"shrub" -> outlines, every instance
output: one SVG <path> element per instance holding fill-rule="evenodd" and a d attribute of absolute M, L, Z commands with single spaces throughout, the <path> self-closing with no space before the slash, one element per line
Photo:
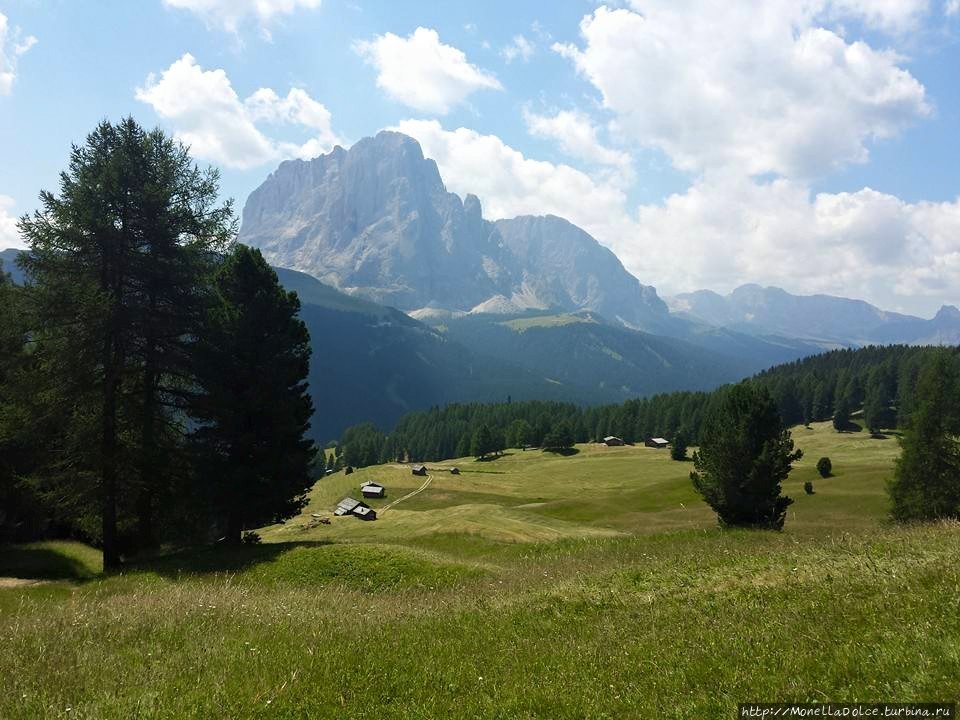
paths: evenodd
<path fill-rule="evenodd" d="M 816 468 L 821 477 L 826 478 L 830 476 L 832 472 L 832 463 L 829 457 L 821 457 L 817 463 Z"/>
<path fill-rule="evenodd" d="M 811 481 L 806 481 L 804 484 L 804 489 L 806 494 L 811 495 L 815 494 L 813 484 Z"/>

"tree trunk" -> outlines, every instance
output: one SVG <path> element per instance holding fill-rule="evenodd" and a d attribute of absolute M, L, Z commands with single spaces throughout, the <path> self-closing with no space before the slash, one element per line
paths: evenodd
<path fill-rule="evenodd" d="M 140 548 L 146 549 L 154 546 L 156 541 L 153 522 L 153 500 L 156 484 L 157 447 L 155 429 L 155 414 L 157 405 L 156 388 L 155 354 L 151 348 L 148 353 L 144 375 L 143 413 L 141 431 L 141 443 L 139 463 L 139 476 L 140 484 L 137 501 L 138 529 L 138 544 Z"/>
<path fill-rule="evenodd" d="M 117 540 L 117 393 L 118 376 L 116 360 L 117 354 L 110 339 L 105 341 L 104 354 L 104 388 L 102 418 L 101 461 L 102 525 L 103 566 L 105 573 L 119 568 L 120 558 Z"/>
<path fill-rule="evenodd" d="M 231 513 L 227 518 L 227 522 L 225 540 L 229 545 L 240 545 L 242 541 L 242 524 L 236 513 Z"/>

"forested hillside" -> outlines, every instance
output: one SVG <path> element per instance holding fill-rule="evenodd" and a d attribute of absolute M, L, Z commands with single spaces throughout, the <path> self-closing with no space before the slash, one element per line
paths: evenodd
<path fill-rule="evenodd" d="M 361 466 L 397 459 L 430 461 L 471 455 L 474 436 L 484 427 L 492 433 L 497 447 L 540 446 L 547 435 L 559 429 L 572 435 L 574 442 L 589 442 L 612 434 L 632 443 L 655 435 L 673 439 L 679 432 L 691 443 L 698 443 L 704 419 L 725 388 L 709 392 L 676 392 L 629 400 L 621 404 L 584 408 L 568 403 L 534 402 L 513 402 L 490 404 L 458 404 L 405 415 L 389 433 L 369 423 L 349 429 L 341 439 L 346 463 Z M 787 426 L 837 417 L 839 429 L 853 429 L 849 416 L 860 411 L 865 428 L 874 431 L 904 425 L 910 417 L 919 369 L 934 348 L 897 346 L 836 350 L 773 368 L 756 375 L 751 381 L 765 385 L 777 401 L 782 420 Z M 523 438 L 516 436 L 522 428 Z"/>

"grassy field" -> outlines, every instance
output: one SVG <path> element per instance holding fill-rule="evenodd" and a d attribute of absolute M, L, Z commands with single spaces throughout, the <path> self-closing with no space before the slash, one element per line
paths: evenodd
<path fill-rule="evenodd" d="M 43 582 L 0 589 L 0 718 L 558 718 L 734 717 L 736 703 L 749 700 L 866 701 L 957 700 L 960 693 L 960 525 L 899 527 L 888 524 L 884 486 L 898 452 L 897 441 L 815 427 L 796 429 L 793 436 L 806 453 L 785 489 L 795 500 L 782 533 L 721 530 L 689 485 L 690 463 L 672 462 L 664 450 L 583 446 L 569 458 L 520 450 L 483 464 L 469 460 L 430 465 L 431 485 L 370 522 L 331 516 L 334 503 L 370 478 L 385 484 L 389 498 L 369 503 L 380 508 L 423 484 L 406 467 L 380 466 L 319 481 L 302 516 L 262 530 L 263 544 L 234 550 L 213 548 L 174 555 L 101 579 L 94 552 L 63 542 L 0 548 L 0 575 L 40 578 Z M 835 476 L 821 480 L 813 468 L 821 455 L 832 457 Z M 803 494 L 805 480 L 813 480 L 817 494 Z M 314 514 L 332 517 L 330 526 L 315 521 Z"/>

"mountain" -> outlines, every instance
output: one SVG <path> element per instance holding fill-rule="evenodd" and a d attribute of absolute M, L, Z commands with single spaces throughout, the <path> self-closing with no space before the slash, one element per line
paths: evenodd
<path fill-rule="evenodd" d="M 435 162 L 424 157 L 418 142 L 404 134 L 385 131 L 309 161 L 286 160 L 249 197 L 243 211 L 239 241 L 261 249 L 272 264 L 306 272 L 347 293 L 411 312 L 516 312 L 528 309 L 596 312 L 631 327 L 643 327 L 668 315 L 668 309 L 652 287 L 644 286 L 624 268 L 615 255 L 582 230 L 558 217 L 523 217 L 493 222 L 483 219 L 480 201 L 472 194 L 463 199 L 446 190 Z"/>
<path fill-rule="evenodd" d="M 347 426 L 370 420 L 387 429 L 406 412 L 456 402 L 540 399 L 569 401 L 584 405 L 620 402 L 629 398 L 680 389 L 708 389 L 747 376 L 772 365 L 809 354 L 817 348 L 800 345 L 780 345 L 714 328 L 704 328 L 701 347 L 682 339 L 652 335 L 611 323 L 592 311 L 553 315 L 534 311 L 511 315 L 478 313 L 434 318 L 433 328 L 395 309 L 342 293 L 303 273 L 275 267 L 281 284 L 301 297 L 301 315 L 311 333 L 313 351 L 309 381 L 316 408 L 311 435 L 322 442 L 337 436 Z M 705 349 L 711 342 L 739 351 L 733 355 Z"/>
<path fill-rule="evenodd" d="M 501 401 L 507 398 L 567 400 L 586 403 L 593 396 L 588 390 L 473 351 L 395 309 L 343 294 L 303 273 L 275 267 L 281 284 L 301 297 L 301 317 L 310 331 L 312 350 L 309 383 L 315 407 L 310 436 L 323 442 L 337 437 L 350 425 L 371 421 L 382 427 L 390 427 L 406 412 L 461 401 Z"/>
<path fill-rule="evenodd" d="M 960 311 L 951 306 L 944 306 L 933 319 L 928 320 L 904 314 L 884 311 L 864 301 L 826 295 L 798 296 L 777 288 L 749 284 L 739 287 L 726 296 L 705 290 L 681 294 L 667 300 L 671 311 L 681 317 L 694 319 L 716 326 L 748 334 L 778 335 L 823 343 L 849 346 L 898 343 L 917 344 L 955 344 L 960 342 Z"/>
<path fill-rule="evenodd" d="M 4 272 L 10 275 L 13 281 L 18 284 L 22 284 L 24 279 L 23 273 L 16 264 L 16 260 L 22 251 L 13 247 L 8 249 L 0 250 L 0 268 Z"/>

